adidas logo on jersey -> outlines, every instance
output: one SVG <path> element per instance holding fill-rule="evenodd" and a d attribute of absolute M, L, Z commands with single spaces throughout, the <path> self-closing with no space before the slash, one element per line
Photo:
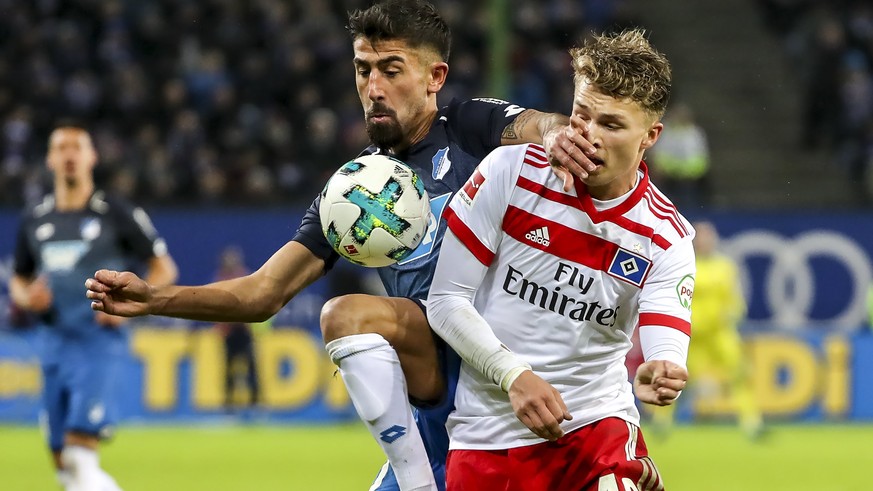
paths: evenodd
<path fill-rule="evenodd" d="M 525 238 L 535 243 L 540 244 L 547 247 L 550 243 L 550 238 L 548 228 L 544 226 L 537 229 L 532 230 L 525 235 Z"/>

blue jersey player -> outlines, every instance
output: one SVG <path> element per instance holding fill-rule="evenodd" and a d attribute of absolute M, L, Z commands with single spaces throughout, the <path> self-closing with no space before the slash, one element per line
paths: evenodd
<path fill-rule="evenodd" d="M 451 374 L 458 363 L 435 339 L 423 310 L 445 225 L 438 220 L 445 206 L 489 151 L 500 145 L 544 141 L 568 186 L 573 178 L 565 169 L 584 177 L 594 166 L 584 155 L 594 150 L 581 134 L 568 131 L 568 117 L 542 113 L 493 99 L 477 99 L 438 106 L 436 97 L 447 79 L 451 32 L 431 4 L 420 0 L 389 0 L 350 14 L 348 27 L 352 36 L 357 87 L 364 111 L 367 132 L 372 144 L 364 153 L 387 153 L 407 162 L 424 180 L 435 219 L 421 246 L 404 262 L 379 270 L 389 296 L 349 295 L 336 298 L 325 304 L 321 318 L 324 339 L 331 358 L 338 365 L 357 412 L 389 459 L 371 490 L 444 490 L 444 466 L 448 443 L 444 423 L 453 399 Z M 198 287 L 153 288 L 129 272 L 99 271 L 87 282 L 94 309 L 124 316 L 154 314 L 211 321 L 257 321 L 270 317 L 302 289 L 330 269 L 338 257 L 322 235 L 316 198 L 294 238 L 273 255 L 259 270 L 245 277 Z M 407 401 L 411 400 L 420 409 L 416 417 Z"/>
<path fill-rule="evenodd" d="M 126 338 L 120 326 L 125 319 L 102 312 L 94 312 L 82 297 L 82 281 L 97 268 L 129 268 L 140 264 L 147 268 L 149 281 L 161 285 L 175 282 L 178 270 L 143 210 L 105 196 L 94 188 L 93 170 L 97 157 L 89 135 L 83 128 L 62 125 L 50 135 L 47 163 L 54 177 L 54 193 L 24 214 L 19 231 L 15 253 L 14 274 L 9 284 L 11 297 L 17 305 L 36 314 L 40 321 L 39 351 L 43 377 L 43 397 L 48 439 L 60 481 L 67 490 L 116 490 L 118 485 L 99 466 L 97 451 L 99 440 L 109 434 L 115 419 L 114 411 L 116 366 L 126 351 Z"/>

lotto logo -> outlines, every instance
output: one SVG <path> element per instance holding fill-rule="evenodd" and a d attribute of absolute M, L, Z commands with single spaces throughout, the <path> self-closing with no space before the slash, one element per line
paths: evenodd
<path fill-rule="evenodd" d="M 394 425 L 380 433 L 380 439 L 390 444 L 407 434 L 406 428 L 398 425 Z"/>
<path fill-rule="evenodd" d="M 550 242 L 550 238 L 548 228 L 545 226 L 534 230 L 532 230 L 525 235 L 525 238 L 535 243 L 540 244 L 544 246 L 549 246 Z"/>

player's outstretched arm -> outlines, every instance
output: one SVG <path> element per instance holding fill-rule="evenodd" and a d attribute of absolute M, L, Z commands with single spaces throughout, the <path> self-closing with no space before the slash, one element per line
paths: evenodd
<path fill-rule="evenodd" d="M 634 378 L 634 388 L 637 398 L 644 403 L 661 406 L 671 405 L 678 398 L 681 391 L 685 388 L 688 378 L 688 373 L 685 368 L 675 363 L 664 360 L 652 360 L 639 365 Z"/>
<path fill-rule="evenodd" d="M 87 298 L 92 299 L 92 309 L 115 315 L 130 317 L 146 315 L 157 315 L 215 322 L 261 322 L 271 317 L 297 293 L 322 275 L 325 263 L 302 244 L 291 241 L 274 254 L 262 267 L 250 275 L 200 286 L 154 286 L 130 272 L 100 270 L 85 282 Z"/>

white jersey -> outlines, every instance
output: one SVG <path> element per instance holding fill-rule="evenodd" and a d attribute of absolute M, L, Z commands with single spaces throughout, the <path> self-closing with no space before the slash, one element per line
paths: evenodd
<path fill-rule="evenodd" d="M 564 193 L 561 181 L 551 170 L 542 147 L 533 144 L 497 148 L 482 162 L 465 187 L 453 198 L 446 216 L 450 230 L 488 268 L 472 302 L 500 340 L 560 392 L 574 419 L 561 425 L 568 432 L 606 417 L 618 417 L 639 426 L 639 418 L 624 362 L 636 325 L 669 326 L 690 335 L 690 306 L 695 272 L 691 225 L 649 181 L 646 166 L 642 162 L 637 186 L 622 199 L 595 203 L 579 181 L 574 192 Z M 466 362 L 462 367 L 453 411 L 447 423 L 453 449 L 506 449 L 543 442 L 516 418 L 506 393 Z"/>

